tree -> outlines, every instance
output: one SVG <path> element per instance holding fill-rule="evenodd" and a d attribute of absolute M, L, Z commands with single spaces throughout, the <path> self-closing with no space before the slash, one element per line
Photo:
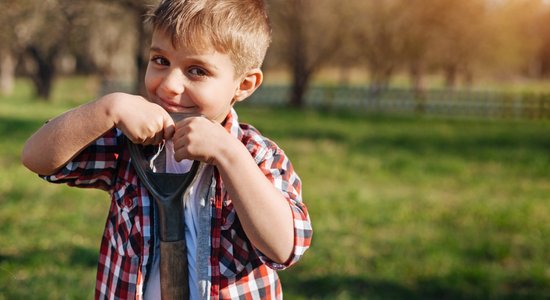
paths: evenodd
<path fill-rule="evenodd" d="M 132 84 L 136 85 L 140 81 L 136 79 L 137 67 L 135 63 L 136 61 L 138 29 L 135 26 L 136 22 L 135 20 L 136 16 L 132 13 L 128 14 L 126 9 L 121 5 L 109 1 L 89 3 L 88 13 L 83 19 L 82 36 L 75 45 L 74 50 L 78 55 L 82 65 L 86 65 L 99 75 L 101 86 L 102 93 L 113 91 L 113 84 L 120 85 L 115 87 L 119 91 L 121 81 L 130 79 Z"/>
<path fill-rule="evenodd" d="M 500 1 L 491 1 L 488 6 L 489 18 L 488 20 L 491 32 L 490 47 L 489 68 L 491 72 L 500 78 L 504 78 L 523 74 L 530 73 L 539 51 L 543 45 L 544 38 L 539 35 L 542 31 L 537 27 L 548 5 L 540 0 L 502 0 Z"/>
<path fill-rule="evenodd" d="M 2 39 L 6 45 L 12 45 L 12 53 L 20 53 L 24 56 L 29 75 L 34 83 L 36 94 L 41 99 L 46 99 L 50 97 L 52 85 L 56 74 L 56 65 L 60 56 L 66 52 L 68 42 L 72 33 L 73 26 L 80 13 L 81 2 L 65 0 L 36 1 L 25 0 L 9 3 L 2 3 L 2 10 L 7 9 L 7 14 L 13 14 L 7 20 L 14 22 L 2 28 L 8 28 Z"/>
<path fill-rule="evenodd" d="M 290 68 L 292 79 L 290 101 L 291 106 L 301 107 L 305 104 L 304 97 L 313 75 L 335 55 L 342 45 L 343 36 L 347 31 L 341 26 L 346 18 L 343 8 L 347 2 L 340 2 L 329 0 L 271 0 L 271 13 L 274 35 L 273 47 L 276 58 L 282 61 Z"/>
<path fill-rule="evenodd" d="M 539 39 L 541 43 L 538 49 L 534 59 L 534 71 L 535 75 L 539 78 L 548 78 L 550 75 L 550 9 L 547 4 L 541 11 L 540 17 L 535 21 L 536 26 L 537 30 L 536 32 Z"/>
<path fill-rule="evenodd" d="M 143 80 L 147 62 L 147 56 L 150 34 L 143 22 L 150 4 L 156 0 L 129 1 L 124 0 L 97 2 L 90 2 L 82 0 L 56 0 L 42 1 L 22 0 L 20 1 L 1 1 L 0 6 L 0 24 L 5 29 L 0 34 L 0 53 L 4 54 L 1 61 L 0 83 L 7 91 L 13 80 L 15 67 L 13 61 L 14 53 L 22 53 L 27 71 L 34 84 L 37 96 L 41 99 L 49 99 L 53 83 L 58 72 L 57 66 L 61 57 L 68 55 L 73 55 L 91 62 L 97 71 L 108 77 L 113 74 L 122 61 L 117 56 L 126 56 L 134 50 L 135 54 L 134 63 L 138 65 L 136 74 L 138 90 L 144 91 Z M 134 47 L 127 47 L 129 41 Z M 108 54 L 116 54 L 110 58 Z M 118 5 L 118 10 L 112 5 Z"/>
<path fill-rule="evenodd" d="M 26 38 L 26 31 L 20 25 L 18 21 L 25 18 L 25 15 L 28 14 L 28 1 L 2 1 L 0 4 L 0 27 L 4 29 L 0 33 L 0 94 L 4 94 L 8 95 L 12 93 L 14 85 L 16 64 L 19 59 L 18 53 L 22 52 L 23 46 L 23 42 Z"/>
<path fill-rule="evenodd" d="M 441 14 L 446 1 L 434 0 L 400 0 L 400 5 L 403 12 L 399 19 L 400 34 L 403 44 L 401 55 L 405 66 L 408 70 L 411 81 L 411 85 L 418 98 L 423 98 L 424 90 L 424 77 L 435 49 L 434 45 L 437 38 L 437 29 L 442 26 Z"/>
<path fill-rule="evenodd" d="M 151 30 L 145 23 L 147 13 L 150 7 L 159 2 L 159 0 L 141 0 L 137 1 L 133 0 L 117 0 L 113 2 L 128 10 L 134 19 L 134 25 L 137 31 L 137 35 L 135 41 L 135 64 L 137 72 L 136 73 L 136 92 L 145 96 L 147 92 L 144 83 L 145 74 L 148 62 L 148 58 L 151 36 Z"/>
<path fill-rule="evenodd" d="M 55 1 L 42 1 L 35 4 L 32 11 L 32 18 L 36 21 L 29 24 L 28 28 L 32 33 L 32 37 L 25 46 L 27 56 L 35 62 L 35 68 L 31 74 L 31 78 L 36 88 L 36 92 L 40 99 L 49 99 L 57 70 L 57 60 L 66 48 L 71 32 L 78 11 L 75 6 L 71 6 L 69 2 Z"/>
<path fill-rule="evenodd" d="M 471 84 L 473 68 L 482 66 L 488 58 L 491 49 L 487 46 L 492 34 L 489 30 L 487 21 L 488 17 L 485 0 L 450 0 L 444 1 L 444 5 L 441 9 L 439 16 L 439 27 L 433 29 L 437 34 L 432 47 L 434 48 L 433 55 L 430 62 L 437 68 L 443 70 L 444 74 L 445 84 L 447 88 L 452 88 L 456 85 L 459 74 L 463 75 L 467 84 Z"/>
<path fill-rule="evenodd" d="M 351 21 L 352 38 L 349 42 L 347 48 L 351 46 L 354 50 L 355 57 L 364 59 L 367 64 L 371 78 L 371 86 L 374 91 L 384 90 L 387 87 L 394 72 L 400 66 L 402 49 L 401 29 L 398 22 L 401 11 L 400 2 L 395 0 L 369 0 L 367 1 L 354 1 L 354 15 Z"/>

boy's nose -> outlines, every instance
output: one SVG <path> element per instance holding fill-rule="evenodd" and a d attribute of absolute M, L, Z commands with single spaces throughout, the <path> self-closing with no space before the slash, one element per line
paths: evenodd
<path fill-rule="evenodd" d="M 168 96 L 173 96 L 178 95 L 183 93 L 184 89 L 184 76 L 181 71 L 177 69 L 172 69 L 162 81 L 160 87 L 163 93 Z"/>

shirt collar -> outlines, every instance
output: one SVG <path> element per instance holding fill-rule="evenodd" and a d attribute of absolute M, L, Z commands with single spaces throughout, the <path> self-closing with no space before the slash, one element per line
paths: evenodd
<path fill-rule="evenodd" d="M 238 116 L 236 112 L 233 107 L 232 107 L 226 118 L 222 124 L 227 131 L 233 136 L 240 140 L 242 136 L 242 131 L 239 125 L 238 118 Z"/>

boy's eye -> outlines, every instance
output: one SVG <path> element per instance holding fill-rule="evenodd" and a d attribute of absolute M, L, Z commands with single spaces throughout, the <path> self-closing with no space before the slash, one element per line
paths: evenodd
<path fill-rule="evenodd" d="M 188 69 L 188 73 L 193 76 L 201 77 L 206 76 L 208 75 L 207 71 L 201 68 L 197 67 L 192 67 Z"/>
<path fill-rule="evenodd" d="M 151 58 L 151 61 L 159 65 L 168 66 L 170 64 L 168 60 L 166 58 L 159 56 L 155 56 Z"/>

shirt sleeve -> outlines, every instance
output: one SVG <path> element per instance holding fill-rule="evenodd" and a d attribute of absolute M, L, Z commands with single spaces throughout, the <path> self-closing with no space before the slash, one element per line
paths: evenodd
<path fill-rule="evenodd" d="M 263 263 L 273 269 L 280 270 L 287 268 L 295 263 L 300 259 L 311 244 L 312 234 L 312 228 L 310 218 L 306 207 L 302 200 L 302 184 L 290 161 L 281 149 L 273 144 L 263 150 L 263 153 L 258 153 L 255 158 L 258 165 L 264 174 L 285 197 L 290 205 L 293 217 L 294 233 L 294 242 L 291 257 L 283 264 L 275 262 L 256 249 L 256 251 Z"/>
<path fill-rule="evenodd" d="M 59 184 L 66 184 L 70 186 L 85 188 L 95 188 L 105 190 L 109 190 L 114 183 L 117 166 L 117 161 L 119 154 L 119 145 L 121 134 L 119 130 L 113 129 L 106 133 L 84 149 L 55 174 L 41 177 L 47 181 Z"/>

